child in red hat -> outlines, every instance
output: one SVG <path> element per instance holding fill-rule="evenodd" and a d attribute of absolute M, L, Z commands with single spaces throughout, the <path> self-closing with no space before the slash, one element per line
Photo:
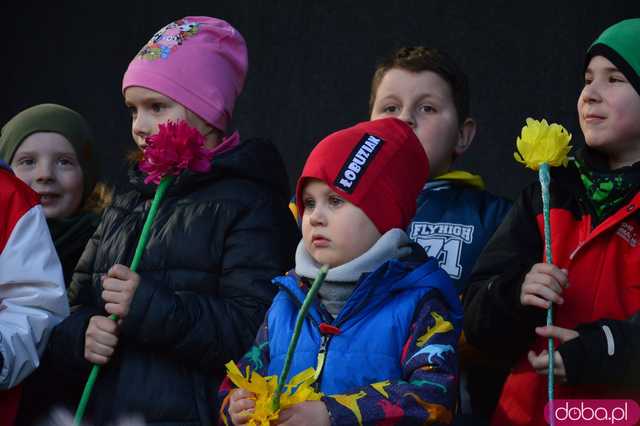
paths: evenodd
<path fill-rule="evenodd" d="M 273 280 L 279 290 L 252 349 L 239 363 L 240 370 L 250 369 L 266 376 L 281 373 L 296 316 L 311 283 L 323 263 L 331 267 L 304 323 L 288 378 L 310 367 L 316 368 L 317 379 L 313 386 L 324 395 L 320 401 L 306 401 L 279 413 L 279 421 L 294 424 L 376 424 L 385 420 L 400 424 L 450 421 L 456 397 L 457 367 L 456 343 L 460 333 L 461 309 L 456 292 L 447 275 L 433 259 L 428 259 L 422 247 L 410 241 L 404 230 L 415 212 L 417 196 L 427 179 L 429 166 L 426 154 L 411 128 L 394 117 L 360 124 L 332 134 L 319 143 L 310 155 L 298 181 L 296 199 L 302 215 L 302 239 L 297 248 L 295 270 Z M 228 379 L 222 386 L 223 404 L 221 414 L 227 424 L 247 424 L 255 404 L 252 394 L 245 389 L 231 391 Z"/>

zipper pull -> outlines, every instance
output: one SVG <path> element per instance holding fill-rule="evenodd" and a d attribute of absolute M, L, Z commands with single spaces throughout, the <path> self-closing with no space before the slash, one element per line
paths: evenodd
<path fill-rule="evenodd" d="M 317 357 L 317 362 L 314 375 L 313 385 L 315 390 L 319 392 L 320 381 L 319 379 L 323 371 L 326 359 L 326 354 L 328 345 L 332 337 L 341 333 L 341 329 L 337 327 L 324 322 L 319 324 L 319 330 L 321 334 L 321 342 Z"/>
<path fill-rule="evenodd" d="M 319 379 L 322 373 L 324 366 L 326 358 L 326 354 L 328 343 L 332 335 L 323 334 L 321 338 L 321 342 L 317 357 L 317 362 L 313 379 L 313 386 L 316 391 L 320 390 L 319 389 Z"/>
<path fill-rule="evenodd" d="M 319 325 L 319 329 L 321 333 L 323 336 L 328 335 L 336 335 L 340 334 L 341 330 L 337 327 L 324 322 Z"/>

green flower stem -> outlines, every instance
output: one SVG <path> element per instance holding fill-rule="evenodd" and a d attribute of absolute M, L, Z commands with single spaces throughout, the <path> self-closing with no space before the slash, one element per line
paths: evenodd
<path fill-rule="evenodd" d="M 164 176 L 161 180 L 157 189 L 140 236 L 130 268 L 134 272 L 137 270 L 150 235 L 151 226 L 159 208 L 159 206 L 168 188 L 173 180 L 174 176 Z"/>
<path fill-rule="evenodd" d="M 151 226 L 157 213 L 160 204 L 169 186 L 173 180 L 174 176 L 166 176 L 162 178 L 156 191 L 149 211 L 146 218 L 135 252 L 133 260 L 130 267 L 131 271 L 135 272 L 139 265 L 143 253 L 150 236 Z M 79 426 L 82 422 L 86 408 L 94 385 L 101 367 L 100 365 L 94 365 L 87 381 L 75 414 L 74 425 Z M 112 314 L 109 318 L 114 321 L 118 321 L 118 315 Z"/>
<path fill-rule="evenodd" d="M 549 166 L 546 162 L 540 166 L 539 173 L 539 179 L 542 191 L 544 226 L 544 231 L 546 263 L 553 264 L 551 241 L 550 212 L 550 190 L 549 192 L 550 178 Z M 554 341 L 552 337 L 548 337 L 548 352 L 549 356 L 548 365 L 548 398 L 550 405 L 551 403 L 549 412 L 553 414 L 554 386 Z M 553 326 L 553 303 L 547 310 L 546 326 Z M 549 418 L 552 426 L 554 423 L 555 417 L 551 414 Z"/>
<path fill-rule="evenodd" d="M 294 330 L 287 352 L 283 368 L 278 380 L 277 386 L 271 402 L 273 413 L 280 409 L 280 396 L 290 369 L 293 356 L 299 337 L 302 325 L 312 302 L 317 292 L 323 283 L 329 268 L 328 265 L 323 265 L 320 269 L 313 283 L 304 300 L 297 317 Z"/>

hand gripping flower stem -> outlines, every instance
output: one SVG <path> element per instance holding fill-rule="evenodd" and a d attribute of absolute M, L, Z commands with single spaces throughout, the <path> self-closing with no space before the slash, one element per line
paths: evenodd
<path fill-rule="evenodd" d="M 287 352 L 283 368 L 278 380 L 277 386 L 274 393 L 272 401 L 272 411 L 275 412 L 280 408 L 280 396 L 291 366 L 291 362 L 299 337 L 302 325 L 311 304 L 314 299 L 317 292 L 323 283 L 329 268 L 328 265 L 323 265 L 320 269 L 311 287 L 304 300 L 297 317 L 293 333 Z"/>
<path fill-rule="evenodd" d="M 157 133 L 147 138 L 147 145 L 144 151 L 139 167 L 142 172 L 146 173 L 145 184 L 152 182 L 158 185 L 143 227 L 130 268 L 131 271 L 136 272 L 150 235 L 151 227 L 161 202 L 167 190 L 174 178 L 185 170 L 204 173 L 210 170 L 213 151 L 204 147 L 205 137 L 185 121 L 161 123 Z M 74 425 L 79 426 L 82 421 L 91 392 L 100 370 L 100 365 L 94 365 L 86 384 L 74 419 Z M 114 321 L 119 320 L 115 314 L 108 317 Z"/>
<path fill-rule="evenodd" d="M 527 167 L 538 171 L 541 187 L 543 207 L 545 252 L 546 262 L 553 265 L 550 222 L 550 166 L 566 166 L 568 162 L 567 155 L 571 148 L 569 144 L 572 136 L 562 126 L 555 123 L 549 125 L 545 119 L 540 121 L 527 118 L 526 124 L 522 129 L 521 137 L 517 137 L 517 146 L 518 152 L 514 153 L 515 159 Z M 548 351 L 549 355 L 548 368 L 548 386 L 549 412 L 553 414 L 554 384 L 554 342 L 552 336 L 548 340 Z M 547 310 L 547 326 L 553 325 L 553 304 Z M 550 424 L 554 425 L 555 417 L 550 414 Z"/>
<path fill-rule="evenodd" d="M 175 176 L 166 176 L 162 178 L 156 191 L 149 211 L 146 218 L 135 252 L 133 260 L 130 267 L 131 271 L 136 272 L 150 235 L 151 226 L 155 217 L 160 204 L 164 196 L 174 177 Z M 94 364 L 83 391 L 74 419 L 74 425 L 79 426 L 83 419 L 85 410 L 93 388 L 101 367 L 100 365 Z M 118 321 L 118 315 L 112 314 L 109 318 L 114 321 Z"/>

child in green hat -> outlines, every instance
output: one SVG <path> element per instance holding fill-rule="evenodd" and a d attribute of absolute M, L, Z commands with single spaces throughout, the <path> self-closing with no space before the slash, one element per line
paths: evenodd
<path fill-rule="evenodd" d="M 88 122 L 78 112 L 58 104 L 41 104 L 29 108 L 19 113 L 4 125 L 0 138 L 0 158 L 10 165 L 16 176 L 29 185 L 39 196 L 55 246 L 62 263 L 65 282 L 68 285 L 77 262 L 86 244 L 96 228 L 99 221 L 99 214 L 110 197 L 103 184 L 96 184 L 93 154 L 94 138 Z"/>
<path fill-rule="evenodd" d="M 640 18 L 623 20 L 605 30 L 588 49 L 585 63 L 584 86 L 577 102 L 579 122 L 587 146 L 577 151 L 568 168 L 553 168 L 551 183 L 551 223 L 554 265 L 543 263 L 542 205 L 539 185 L 535 183 L 523 192 L 477 262 L 465 300 L 464 331 L 469 342 L 481 348 L 516 360 L 504 387 L 493 421 L 495 425 L 545 425 L 544 409 L 547 401 L 547 368 L 549 355 L 545 349 L 548 337 L 555 337 L 560 344 L 554 355 L 555 399 L 570 400 L 607 399 L 640 401 L 640 367 L 640 287 L 637 280 L 640 267 L 640 214 Z M 554 326 L 545 326 L 546 309 L 554 304 Z"/>

